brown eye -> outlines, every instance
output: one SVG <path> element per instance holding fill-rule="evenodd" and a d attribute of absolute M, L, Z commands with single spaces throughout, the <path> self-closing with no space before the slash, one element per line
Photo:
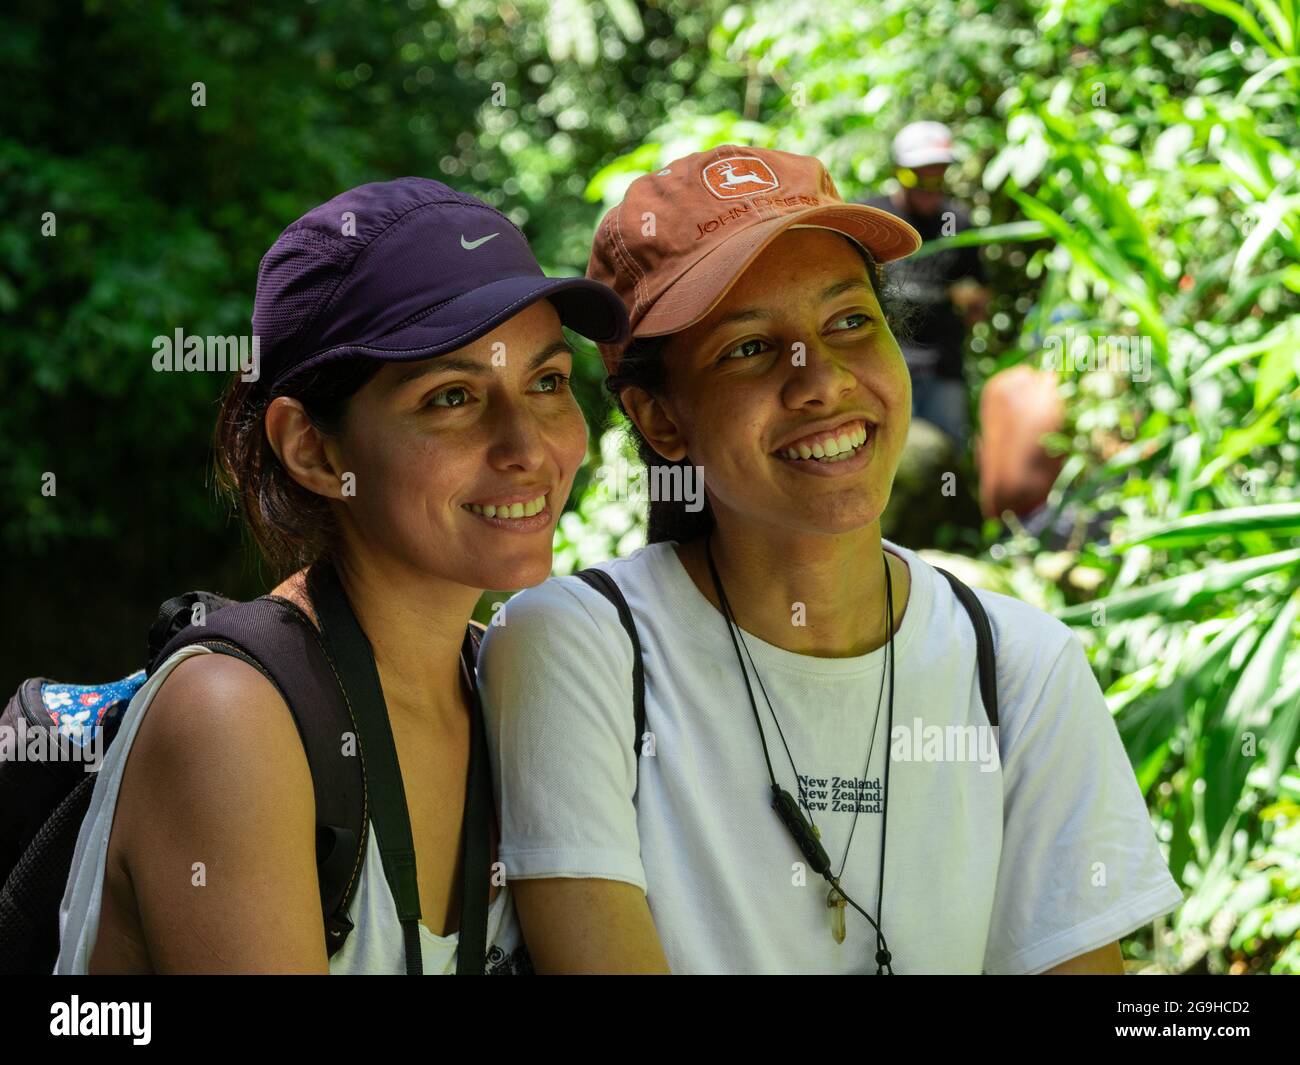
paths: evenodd
<path fill-rule="evenodd" d="M 752 339 L 741 343 L 724 354 L 723 359 L 742 358 L 748 358 L 761 353 L 763 349 L 767 346 L 763 340 Z"/>
<path fill-rule="evenodd" d="M 442 390 L 435 394 L 430 402 L 429 406 L 458 407 L 464 405 L 468 400 L 469 393 L 463 386 L 454 386 Z"/>
<path fill-rule="evenodd" d="M 839 331 L 851 330 L 863 327 L 872 320 L 869 315 L 861 313 L 853 313 L 842 317 L 834 322 L 832 327 Z M 841 323 L 851 323 L 841 327 Z"/>
<path fill-rule="evenodd" d="M 535 388 L 534 390 L 545 393 L 556 393 L 563 392 L 569 380 L 569 376 L 559 372 L 555 372 L 544 375 L 538 382 L 538 386 L 544 386 Z M 552 382 L 547 388 L 545 382 Z"/>

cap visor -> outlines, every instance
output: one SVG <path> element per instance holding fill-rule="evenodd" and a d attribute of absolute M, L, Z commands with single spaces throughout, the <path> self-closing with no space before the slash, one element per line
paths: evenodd
<path fill-rule="evenodd" d="M 888 262 L 914 253 L 922 244 L 917 230 L 887 211 L 865 205 L 845 204 L 812 208 L 759 222 L 742 230 L 718 245 L 692 266 L 658 298 L 633 331 L 639 337 L 664 335 L 685 329 L 707 315 L 771 241 L 793 226 L 819 226 L 842 233 L 868 250 L 877 262 Z"/>
<path fill-rule="evenodd" d="M 315 354 L 293 370 L 293 375 L 331 360 L 353 355 L 370 356 L 391 361 L 413 361 L 446 353 L 474 342 L 540 299 L 552 299 L 562 325 L 598 343 L 622 343 L 628 336 L 627 308 L 613 291 L 600 282 L 581 277 L 550 278 L 536 275 L 501 279 L 454 298 L 434 308 L 419 318 L 384 336 L 370 341 L 340 345 Z"/>
<path fill-rule="evenodd" d="M 956 161 L 954 154 L 948 149 L 935 148 L 933 149 L 924 149 L 908 154 L 897 160 L 897 165 L 912 168 L 938 164 L 950 164 Z"/>

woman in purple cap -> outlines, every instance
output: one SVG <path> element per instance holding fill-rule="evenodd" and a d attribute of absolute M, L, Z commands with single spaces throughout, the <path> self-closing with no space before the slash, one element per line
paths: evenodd
<path fill-rule="evenodd" d="M 588 275 L 611 283 L 629 308 L 633 341 L 603 345 L 610 389 L 631 421 L 651 477 L 649 545 L 584 577 L 555 577 L 510 601 L 510 625 L 489 630 L 479 662 L 502 809 L 502 854 L 537 971 L 727 973 L 957 973 L 1122 972 L 1119 938 L 1178 905 L 1182 895 L 1167 869 L 1127 756 L 1080 642 L 1061 621 L 1011 597 L 969 589 L 880 531 L 911 419 L 909 374 L 880 302 L 880 266 L 917 250 L 918 233 L 886 211 L 844 203 L 816 158 L 724 144 L 638 178 L 598 229 Z"/>
<path fill-rule="evenodd" d="M 195 642 L 171 653 L 132 700 L 101 768 L 63 899 L 58 973 L 216 972 L 425 973 L 529 971 L 507 887 L 497 875 L 483 889 L 486 930 L 478 929 L 479 957 L 460 957 L 466 856 L 481 851 L 496 863 L 496 827 L 484 812 L 484 839 L 472 839 L 465 812 L 474 803 L 477 697 L 466 627 L 484 589 L 531 586 L 550 574 L 553 531 L 588 443 L 584 419 L 567 385 L 572 359 L 561 325 L 603 343 L 624 340 L 628 321 L 621 301 L 601 282 L 545 278 L 519 229 L 499 212 L 434 180 L 408 178 L 354 188 L 306 214 L 284 231 L 260 264 L 253 324 L 262 357 L 257 379 L 232 382 L 216 424 L 220 472 L 267 561 L 289 576 L 273 590 L 338 650 L 331 610 L 359 625 L 372 688 L 336 653 L 331 659 L 349 702 L 379 706 L 381 736 L 360 728 L 371 813 L 345 916 L 329 928 L 352 926 L 340 947 L 323 936 L 312 774 L 289 707 L 275 684 L 249 661 Z M 397 786 L 381 796 L 374 767 L 388 742 L 401 770 Z M 404 802 L 391 824 L 407 826 L 386 841 L 375 831 L 381 803 Z M 415 859 L 403 866 L 391 856 L 398 835 L 408 835 Z M 401 917 L 392 884 L 410 892 Z"/>

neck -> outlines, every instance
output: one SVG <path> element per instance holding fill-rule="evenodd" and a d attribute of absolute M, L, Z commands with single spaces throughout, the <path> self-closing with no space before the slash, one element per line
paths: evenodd
<path fill-rule="evenodd" d="M 372 647 L 388 714 L 417 719 L 428 726 L 452 725 L 465 714 L 465 701 L 461 678 L 460 655 L 466 627 L 482 591 L 436 577 L 394 561 L 349 555 L 335 562 L 340 581 L 355 615 Z"/>
<path fill-rule="evenodd" d="M 878 521 L 851 533 L 836 535 L 808 534 L 742 523 L 718 513 L 718 524 L 708 541 L 736 625 L 764 641 L 795 653 L 828 658 L 864 656 L 887 642 L 885 560 L 890 566 L 895 634 L 901 624 L 910 593 L 910 574 L 904 561 L 883 549 Z M 705 537 L 677 547 L 678 556 L 700 593 L 721 611 L 706 557 Z"/>

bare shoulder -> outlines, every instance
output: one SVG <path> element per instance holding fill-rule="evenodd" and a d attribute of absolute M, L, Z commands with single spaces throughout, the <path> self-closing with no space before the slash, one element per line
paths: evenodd
<path fill-rule="evenodd" d="M 154 972 L 327 972 L 315 862 L 314 795 L 308 762 L 290 710 L 274 685 L 253 666 L 228 654 L 197 654 L 178 663 L 156 691 L 129 753 L 114 818 L 110 860 L 127 875 Z"/>
<path fill-rule="evenodd" d="M 300 761 L 306 770 L 306 758 L 290 710 L 275 685 L 255 667 L 233 655 L 214 653 L 191 656 L 175 666 L 156 692 L 133 745 L 128 765 L 148 761 L 171 776 L 185 763 L 198 762 L 230 769 L 237 763 L 247 772 L 250 760 L 260 762 L 267 758 L 285 770 Z"/>

